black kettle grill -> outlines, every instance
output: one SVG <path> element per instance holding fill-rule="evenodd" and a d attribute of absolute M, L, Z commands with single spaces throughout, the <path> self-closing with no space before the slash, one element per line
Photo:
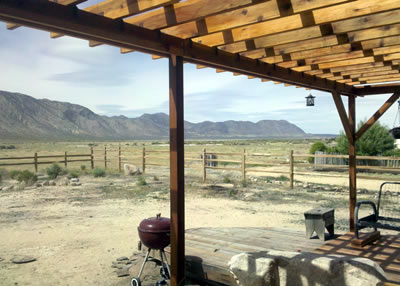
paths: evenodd
<path fill-rule="evenodd" d="M 142 220 L 138 227 L 138 232 L 141 243 L 148 247 L 148 250 L 138 275 L 138 277 L 133 278 L 131 281 L 131 286 L 141 286 L 140 277 L 143 271 L 145 265 L 149 258 L 151 250 L 159 250 L 161 260 L 160 275 L 162 279 L 156 282 L 155 286 L 168 285 L 166 280 L 170 280 L 170 271 L 167 259 L 164 248 L 170 244 L 170 218 L 161 217 L 161 214 L 158 214 L 154 217 Z"/>

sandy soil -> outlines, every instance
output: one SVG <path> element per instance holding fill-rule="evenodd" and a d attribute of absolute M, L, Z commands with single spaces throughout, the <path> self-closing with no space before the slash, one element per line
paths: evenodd
<path fill-rule="evenodd" d="M 137 188 L 135 178 L 94 178 L 89 176 L 81 178 L 82 186 L 75 187 L 65 186 L 32 188 L 21 191 L 0 191 L 0 285 L 129 285 L 128 278 L 118 278 L 110 263 L 119 257 L 131 255 L 137 248 L 138 237 L 136 228 L 143 218 L 150 217 L 159 212 L 169 217 L 168 178 L 161 175 L 159 181 L 154 181 L 153 176 L 146 177 L 149 185 Z M 187 179 L 186 204 L 186 227 L 250 226 L 269 227 L 289 227 L 303 230 L 304 226 L 302 222 L 304 210 L 320 205 L 328 200 L 326 196 L 347 201 L 347 192 L 326 192 L 318 195 L 320 200 L 306 200 L 299 196 L 285 202 L 285 193 L 294 191 L 288 190 L 286 182 L 281 185 L 268 184 L 264 182 L 252 184 L 245 188 L 237 187 L 239 193 L 233 193 L 229 190 L 221 195 L 215 191 L 206 190 L 198 178 L 193 180 Z M 37 261 L 26 264 L 13 264 L 10 260 L 17 255 L 27 255 L 35 257 Z M 346 219 L 348 214 L 346 206 L 337 208 L 336 219 Z M 260 199 L 254 199 L 254 193 L 260 193 Z M 338 182 L 333 178 L 332 184 Z M 309 177 L 308 182 L 314 180 Z"/>

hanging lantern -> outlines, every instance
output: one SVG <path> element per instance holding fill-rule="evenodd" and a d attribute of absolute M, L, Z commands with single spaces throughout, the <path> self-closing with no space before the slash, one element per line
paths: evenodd
<path fill-rule="evenodd" d="M 399 106 L 398 107 L 398 111 L 395 118 L 394 125 L 394 127 L 388 132 L 396 139 L 400 139 L 400 108 L 400 99 L 398 102 Z M 399 124 L 396 128 L 395 125 L 398 118 L 399 122 Z"/>
<path fill-rule="evenodd" d="M 314 99 L 315 97 L 310 93 L 306 98 L 305 96 L 306 100 L 306 106 L 314 106 Z"/>

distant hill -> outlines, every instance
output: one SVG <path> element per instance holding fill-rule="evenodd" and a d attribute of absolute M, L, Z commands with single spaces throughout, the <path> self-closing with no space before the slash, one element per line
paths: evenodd
<path fill-rule="evenodd" d="M 124 116 L 117 116 L 109 117 L 96 114 L 87 108 L 79 105 L 43 99 L 36 99 L 30 96 L 12 92 L 0 91 L 0 139 L 65 140 L 122 140 L 145 139 L 166 139 L 169 135 L 169 116 L 163 113 L 145 114 L 136 118 L 128 118 Z M 299 127 L 284 120 L 264 120 L 254 123 L 247 121 L 231 121 L 213 122 L 207 121 L 199 123 L 192 123 L 185 121 L 185 138 L 196 139 L 227 139 L 250 138 L 304 138 L 309 136 Z"/>

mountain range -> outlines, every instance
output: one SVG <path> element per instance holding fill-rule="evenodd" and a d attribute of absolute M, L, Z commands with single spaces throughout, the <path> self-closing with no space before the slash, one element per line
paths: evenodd
<path fill-rule="evenodd" d="M 121 115 L 111 117 L 99 115 L 82 106 L 65 102 L 53 101 L 46 99 L 37 99 L 23 94 L 0 91 L 0 139 L 41 140 L 104 140 L 167 139 L 169 135 L 169 116 L 163 113 L 145 114 L 136 118 L 129 118 Z M 196 139 L 279 138 L 304 138 L 309 136 L 302 129 L 284 120 L 262 120 L 255 123 L 248 121 L 236 121 L 230 120 L 222 122 L 214 122 L 206 121 L 199 123 L 192 123 L 185 120 L 185 138 Z"/>

